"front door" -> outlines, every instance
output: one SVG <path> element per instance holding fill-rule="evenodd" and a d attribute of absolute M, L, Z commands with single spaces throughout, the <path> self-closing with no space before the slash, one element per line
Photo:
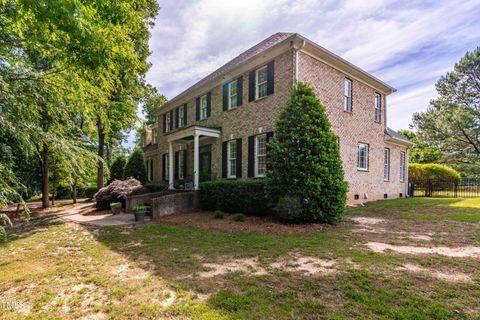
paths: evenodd
<path fill-rule="evenodd" d="M 204 181 L 208 181 L 211 180 L 211 145 L 208 145 L 200 147 L 199 152 L 199 164 L 200 168 L 199 177 L 200 182 Z"/>

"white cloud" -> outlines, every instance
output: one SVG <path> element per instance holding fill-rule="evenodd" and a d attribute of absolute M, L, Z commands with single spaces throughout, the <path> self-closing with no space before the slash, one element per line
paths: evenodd
<path fill-rule="evenodd" d="M 426 108 L 430 99 L 436 96 L 434 84 L 440 76 L 452 68 L 454 63 L 468 50 L 472 50 L 480 38 L 480 7 L 477 0 L 457 1 L 410 1 L 376 0 L 368 1 L 358 0 L 328 1 L 304 0 L 251 0 L 235 1 L 213 0 L 171 0 L 164 3 L 160 1 L 161 10 L 150 41 L 152 54 L 150 60 L 152 67 L 147 77 L 148 81 L 157 86 L 162 93 L 171 98 L 251 46 L 278 31 L 297 32 L 313 40 L 399 89 L 389 100 L 389 125 L 397 129 L 408 127 L 412 113 Z"/>

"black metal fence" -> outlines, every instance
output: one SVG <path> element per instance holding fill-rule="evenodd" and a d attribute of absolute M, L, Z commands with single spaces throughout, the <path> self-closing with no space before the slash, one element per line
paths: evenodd
<path fill-rule="evenodd" d="M 416 197 L 434 197 L 457 198 L 465 198 L 480 197 L 480 178 L 462 178 L 460 181 L 456 180 L 446 180 L 430 179 L 411 182 L 409 184 L 409 195 Z"/>

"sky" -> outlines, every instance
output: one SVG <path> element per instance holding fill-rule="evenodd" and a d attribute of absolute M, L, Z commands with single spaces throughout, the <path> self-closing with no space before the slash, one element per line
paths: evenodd
<path fill-rule="evenodd" d="M 150 40 L 151 55 L 149 59 L 151 67 L 147 75 L 147 81 L 158 88 L 159 92 L 170 99 L 242 52 L 276 32 L 296 32 L 337 54 L 397 89 L 397 92 L 387 97 L 388 126 L 394 129 L 408 129 L 413 113 L 425 110 L 430 100 L 436 97 L 435 84 L 440 77 L 452 69 L 455 63 L 467 52 L 480 45 L 480 1 L 426 1 L 350 0 L 346 1 L 284 0 L 158 0 L 161 8 Z"/>

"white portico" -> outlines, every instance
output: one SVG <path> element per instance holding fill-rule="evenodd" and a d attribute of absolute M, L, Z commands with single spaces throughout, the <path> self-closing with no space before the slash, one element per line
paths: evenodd
<path fill-rule="evenodd" d="M 194 158 L 193 165 L 193 177 L 194 189 L 198 191 L 200 178 L 199 174 L 200 170 L 199 158 L 200 148 L 200 138 L 219 138 L 221 133 L 219 129 L 210 128 L 194 125 L 175 132 L 167 136 L 168 146 L 168 162 L 169 168 L 168 173 L 169 189 L 174 189 L 174 143 L 185 144 L 191 143 L 193 139 Z"/>

